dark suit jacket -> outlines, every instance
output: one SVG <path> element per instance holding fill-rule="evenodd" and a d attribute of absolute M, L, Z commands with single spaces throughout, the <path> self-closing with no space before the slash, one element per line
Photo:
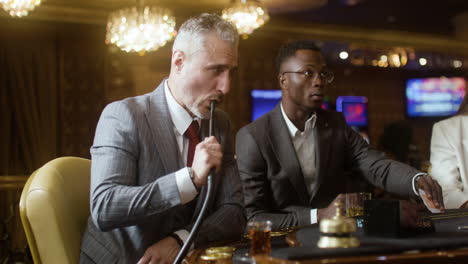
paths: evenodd
<path fill-rule="evenodd" d="M 244 199 L 248 220 L 272 220 L 274 228 L 280 228 L 301 225 L 310 224 L 310 208 L 325 208 L 340 193 L 346 193 L 346 181 L 349 175 L 348 170 L 353 169 L 359 171 L 370 182 L 391 192 L 406 196 L 414 195 L 412 188 L 412 178 L 419 171 L 404 164 L 386 159 L 382 153 L 374 150 L 353 130 L 346 123 L 341 113 L 330 111 L 321 110 L 317 112 L 317 120 L 315 128 L 316 142 L 318 189 L 314 197 L 309 196 L 288 128 L 282 115 L 279 103 L 274 109 L 250 124 L 244 127 L 237 132 L 236 148 L 237 160 L 244 191 Z"/>
<path fill-rule="evenodd" d="M 190 230 L 196 216 L 201 208 L 203 193 L 187 204 L 181 204 L 174 173 L 185 166 L 177 144 L 162 83 L 156 90 L 148 94 L 112 103 L 105 108 L 99 120 L 93 145 L 91 149 L 92 159 L 91 184 L 91 213 L 81 246 L 82 262 L 91 261 L 98 263 L 136 263 L 148 247 L 173 232 L 183 228 Z M 198 245 L 213 241 L 239 238 L 245 226 L 245 216 L 242 191 L 230 136 L 230 125 L 226 113 L 216 109 L 214 134 L 222 146 L 223 154 L 222 170 L 213 179 L 213 199 L 204 222 L 195 243 Z M 207 135 L 208 120 L 202 120 L 201 133 Z"/>

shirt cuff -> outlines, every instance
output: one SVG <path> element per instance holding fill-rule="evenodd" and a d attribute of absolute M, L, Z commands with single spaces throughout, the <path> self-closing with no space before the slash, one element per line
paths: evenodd
<path fill-rule="evenodd" d="M 198 193 L 196 189 L 190 176 L 189 169 L 186 167 L 175 173 L 177 187 L 178 187 L 180 197 L 182 205 L 183 204 L 185 204 L 193 200 Z"/>
<path fill-rule="evenodd" d="M 426 173 L 419 173 L 415 175 L 412 180 L 412 188 L 414 193 L 418 196 L 419 196 L 419 193 L 417 189 L 416 191 L 416 180 L 420 177 L 425 176 L 428 174 Z"/>
<path fill-rule="evenodd" d="M 182 230 L 179 230 L 175 232 L 174 232 L 184 243 L 184 245 L 187 240 L 189 235 L 189 232 L 186 230 L 184 229 L 180 229 Z M 194 249 L 194 245 L 192 242 L 192 244 L 189 249 L 189 250 L 193 250 Z"/>
<path fill-rule="evenodd" d="M 312 209 L 311 208 L 310 213 L 311 224 L 313 224 L 317 223 L 317 209 Z"/>

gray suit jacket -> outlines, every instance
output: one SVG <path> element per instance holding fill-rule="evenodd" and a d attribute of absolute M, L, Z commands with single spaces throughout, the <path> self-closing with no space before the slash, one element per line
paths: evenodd
<path fill-rule="evenodd" d="M 346 183 L 350 175 L 348 171 L 355 169 L 376 186 L 382 187 L 391 192 L 407 196 L 414 195 L 412 188 L 412 178 L 419 171 L 404 164 L 386 159 L 383 154 L 374 150 L 354 131 L 348 126 L 340 113 L 322 110 L 318 111 L 315 132 L 317 164 L 318 189 L 312 198 L 308 193 L 297 156 L 279 104 L 274 109 L 250 124 L 239 130 L 236 141 L 236 151 L 239 170 L 244 190 L 244 200 L 249 221 L 265 219 L 272 220 L 274 229 L 293 226 L 310 224 L 310 208 L 324 208 L 340 193 L 347 192 Z"/>
<path fill-rule="evenodd" d="M 83 236 L 81 250 L 81 263 L 92 261 L 99 263 L 136 263 L 148 247 L 173 232 L 183 228 L 190 230 L 201 206 L 204 192 L 191 202 L 182 206 L 175 178 L 175 172 L 185 166 L 177 145 L 162 83 L 153 93 L 127 99 L 109 104 L 104 110 L 98 124 L 93 145 L 91 149 L 92 158 L 91 181 L 91 213 L 86 230 Z M 245 216 L 242 191 L 230 136 L 230 124 L 226 114 L 216 109 L 214 133 L 221 145 L 224 152 L 222 170 L 214 176 L 213 189 L 213 199 L 206 218 L 195 241 L 196 246 L 213 241 L 239 238 L 245 227 Z M 207 135 L 208 120 L 203 120 L 201 126 L 201 135 Z"/>

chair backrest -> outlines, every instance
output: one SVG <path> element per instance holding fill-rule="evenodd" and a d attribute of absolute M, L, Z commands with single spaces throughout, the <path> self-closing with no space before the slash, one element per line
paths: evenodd
<path fill-rule="evenodd" d="M 74 157 L 63 157 L 52 160 L 34 172 L 25 185 L 20 200 L 20 216 L 35 264 L 46 263 L 79 263 L 81 239 L 90 213 L 89 204 L 91 160 Z"/>

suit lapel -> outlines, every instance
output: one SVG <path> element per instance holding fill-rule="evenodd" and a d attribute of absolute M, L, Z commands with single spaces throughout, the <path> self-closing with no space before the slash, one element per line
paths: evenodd
<path fill-rule="evenodd" d="M 305 183 L 298 158 L 295 150 L 285 121 L 282 115 L 280 104 L 278 104 L 272 111 L 270 116 L 271 124 L 270 122 L 271 129 L 269 134 L 269 138 L 280 164 L 284 170 L 288 172 L 288 177 L 296 191 L 298 196 L 303 204 L 308 204 L 309 199 L 309 195 L 305 185 Z"/>
<path fill-rule="evenodd" d="M 161 159 L 166 172 L 167 173 L 175 172 L 184 166 L 179 150 L 174 133 L 174 125 L 172 122 L 169 111 L 165 95 L 164 84 L 165 79 L 151 95 L 149 103 L 149 109 L 146 114 L 151 132 L 153 136 L 155 145 Z"/>
<path fill-rule="evenodd" d="M 317 167 L 316 173 L 317 179 L 317 191 L 326 174 L 327 165 L 329 152 L 331 144 L 332 136 L 332 129 L 329 123 L 329 119 L 327 116 L 327 112 L 321 110 L 317 112 L 317 121 L 315 129 L 315 142 L 317 157 L 316 155 Z M 315 197 L 311 197 L 312 200 Z"/>

